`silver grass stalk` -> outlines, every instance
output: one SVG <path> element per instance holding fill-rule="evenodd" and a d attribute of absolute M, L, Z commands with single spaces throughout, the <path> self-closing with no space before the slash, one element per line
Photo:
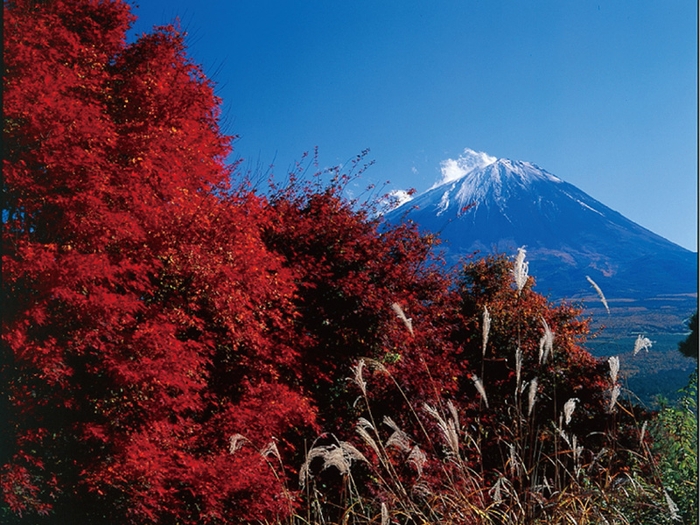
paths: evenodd
<path fill-rule="evenodd" d="M 454 421 L 451 420 L 445 421 L 437 410 L 424 402 L 423 409 L 436 420 L 443 436 L 444 440 L 448 446 L 450 454 L 457 456 L 459 455 L 459 440 Z"/>
<path fill-rule="evenodd" d="M 411 488 L 411 492 L 417 497 L 422 499 L 426 499 L 432 497 L 433 493 L 430 487 L 426 482 L 422 481 L 417 481 Z"/>
<path fill-rule="evenodd" d="M 610 314 L 610 311 L 609 306 L 605 297 L 600 287 L 588 276 L 585 277 L 595 290 L 598 295 L 608 314 Z"/>
<path fill-rule="evenodd" d="M 537 390 L 538 385 L 538 381 L 536 377 L 531 380 L 529 388 L 528 399 L 528 416 L 530 416 L 534 407 Z"/>
<path fill-rule="evenodd" d="M 306 460 L 300 470 L 300 484 L 303 489 L 305 482 L 313 477 L 310 471 L 310 466 L 313 460 L 317 458 L 323 459 L 323 464 L 321 471 L 334 467 L 343 475 L 349 474 L 352 461 L 356 460 L 368 462 L 364 455 L 349 442 L 340 441 L 338 446 L 334 444 L 314 447 L 308 452 Z"/>
<path fill-rule="evenodd" d="M 667 505 L 669 509 L 671 519 L 680 521 L 681 519 L 679 513 L 679 509 L 675 502 L 672 499 L 665 488 L 664 490 L 664 494 L 666 501 Z"/>
<path fill-rule="evenodd" d="M 489 335 L 491 323 L 491 319 L 490 315 L 486 306 L 484 306 L 483 316 L 482 339 L 482 356 L 485 356 Z"/>
<path fill-rule="evenodd" d="M 572 437 L 572 447 L 574 458 L 575 463 L 578 465 L 581 454 L 583 450 L 583 446 L 578 446 L 577 437 L 575 434 Z"/>
<path fill-rule="evenodd" d="M 501 492 L 501 487 L 503 478 L 499 477 L 497 481 L 489 491 L 493 501 L 496 505 L 500 504 L 503 500 Z"/>
<path fill-rule="evenodd" d="M 576 407 L 576 403 L 580 400 L 577 398 L 570 398 L 565 404 L 563 408 L 564 412 L 565 422 L 566 425 L 569 425 L 570 421 L 571 421 L 572 415 Z"/>
<path fill-rule="evenodd" d="M 451 400 L 447 400 L 447 407 L 451 415 L 454 422 L 455 428 L 456 429 L 458 433 L 462 430 L 461 429 L 458 412 L 455 406 Z"/>
<path fill-rule="evenodd" d="M 522 360 L 522 350 L 518 347 L 515 354 L 516 368 L 516 394 L 519 389 L 521 380 Z"/>
<path fill-rule="evenodd" d="M 366 362 L 366 363 L 370 369 L 381 372 L 384 374 L 389 375 L 389 371 L 388 370 L 384 365 L 384 364 L 379 361 L 373 359 L 367 358 L 365 358 Z"/>
<path fill-rule="evenodd" d="M 551 492 L 552 488 L 546 475 L 543 478 L 543 483 L 548 492 Z"/>
<path fill-rule="evenodd" d="M 351 368 L 354 374 L 352 380 L 360 389 L 362 391 L 363 395 L 367 395 L 366 387 L 366 383 L 363 378 L 363 371 L 365 363 L 364 359 L 360 359 L 356 365 Z"/>
<path fill-rule="evenodd" d="M 343 448 L 335 445 L 329 445 L 321 456 L 324 461 L 322 471 L 326 470 L 331 467 L 333 467 L 337 469 L 341 475 L 345 475 L 349 474 L 351 464 L 348 457 L 344 452 Z"/>
<path fill-rule="evenodd" d="M 387 503 L 382 502 L 381 505 L 381 525 L 389 525 L 389 515 L 388 508 L 386 504 Z"/>
<path fill-rule="evenodd" d="M 350 461 L 355 460 L 362 461 L 366 463 L 370 463 L 367 459 L 355 446 L 348 442 L 344 441 L 340 441 L 340 447 L 343 452 L 344 456 Z"/>
<path fill-rule="evenodd" d="M 271 441 L 260 453 L 262 457 L 267 458 L 265 457 L 271 456 L 275 457 L 281 464 L 282 462 L 281 456 L 277 447 L 275 441 Z"/>
<path fill-rule="evenodd" d="M 608 410 L 611 413 L 615 411 L 615 406 L 620 393 L 620 386 L 617 384 L 612 388 L 611 393 L 611 398 Z"/>
<path fill-rule="evenodd" d="M 363 441 L 369 446 L 370 446 L 377 456 L 381 456 L 379 447 L 374 439 L 367 431 L 366 427 L 359 424 L 356 427 L 356 431 Z M 370 424 L 369 427 L 373 429 L 373 428 Z"/>
<path fill-rule="evenodd" d="M 229 453 L 234 454 L 242 447 L 244 443 L 247 439 L 242 435 L 237 433 L 230 436 L 229 441 Z"/>
<path fill-rule="evenodd" d="M 393 432 L 386 442 L 387 447 L 393 446 L 404 452 L 409 452 L 411 449 L 411 444 L 410 439 L 406 433 L 402 431 L 394 421 L 388 416 L 384 416 L 383 422 L 393 430 Z"/>
<path fill-rule="evenodd" d="M 374 431 L 374 427 L 371 422 L 364 417 L 359 417 L 358 420 L 357 425 L 363 428 L 363 429 L 367 429 L 368 428 Z"/>
<path fill-rule="evenodd" d="M 648 421 L 645 420 L 642 426 L 642 428 L 640 434 L 640 447 L 642 447 L 644 443 L 644 439 L 647 427 L 647 425 Z"/>
<path fill-rule="evenodd" d="M 489 408 L 488 400 L 486 394 L 482 381 L 476 375 L 472 374 L 471 378 L 477 390 L 481 396 L 487 408 Z"/>
<path fill-rule="evenodd" d="M 609 369 L 609 374 L 612 384 L 615 384 L 617 381 L 620 365 L 619 356 L 611 356 L 608 360 L 610 371 Z"/>
<path fill-rule="evenodd" d="M 508 443 L 509 453 L 509 466 L 510 472 L 512 477 L 520 476 L 522 472 L 521 462 L 517 453 L 515 449 L 515 445 Z"/>
<path fill-rule="evenodd" d="M 528 268 L 529 264 L 525 260 L 526 250 L 522 247 L 518 248 L 518 252 L 515 261 L 513 272 L 514 279 L 518 292 L 520 294 L 527 281 L 528 273 Z"/>
<path fill-rule="evenodd" d="M 402 432 L 398 425 L 394 422 L 392 418 L 388 416 L 384 416 L 383 419 L 383 423 L 396 432 Z"/>
<path fill-rule="evenodd" d="M 416 445 L 412 449 L 408 457 L 408 463 L 412 465 L 416 470 L 419 479 L 422 476 L 423 468 L 427 461 L 427 457 L 425 453 Z"/>
<path fill-rule="evenodd" d="M 541 317 L 541 321 L 544 329 L 544 334 L 540 340 L 540 347 L 539 362 L 541 363 L 545 362 L 550 354 L 553 353 L 553 344 L 554 336 L 551 330 L 544 317 Z"/>
<path fill-rule="evenodd" d="M 312 461 L 318 457 L 322 457 L 325 452 L 326 447 L 314 447 L 309 450 L 307 454 L 306 459 L 302 465 L 299 472 L 299 479 L 300 487 L 303 489 L 305 486 L 306 481 L 312 479 L 312 475 L 309 467 Z"/>
<path fill-rule="evenodd" d="M 391 306 L 392 309 L 403 322 L 409 331 L 412 336 L 414 335 L 412 324 L 412 319 L 407 317 L 404 312 L 401 306 L 395 301 Z"/>
<path fill-rule="evenodd" d="M 634 352 L 635 357 L 639 352 L 639 351 L 643 349 L 648 352 L 652 345 L 652 341 L 645 337 L 644 338 L 640 333 L 635 341 Z"/>
<path fill-rule="evenodd" d="M 561 426 L 562 421 L 560 416 L 560 427 L 558 430 L 559 435 L 560 435 L 567 444 L 571 447 L 571 442 L 568 435 L 566 433 Z"/>

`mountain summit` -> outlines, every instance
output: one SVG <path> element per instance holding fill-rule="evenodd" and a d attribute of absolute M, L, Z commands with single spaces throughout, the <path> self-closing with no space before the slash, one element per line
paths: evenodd
<path fill-rule="evenodd" d="M 483 153 L 466 150 L 458 160 L 443 162 L 443 180 L 423 194 L 386 214 L 388 222 L 413 221 L 423 230 L 438 233 L 444 242 L 443 247 L 448 262 L 456 263 L 463 256 L 496 253 L 514 253 L 517 248 L 525 245 L 531 270 L 540 292 L 557 297 L 575 298 L 590 295 L 591 287 L 585 276 L 589 276 L 601 286 L 608 297 L 641 299 L 666 294 L 692 294 L 697 292 L 697 255 L 669 241 L 626 218 L 572 185 L 531 163 L 491 157 Z"/>

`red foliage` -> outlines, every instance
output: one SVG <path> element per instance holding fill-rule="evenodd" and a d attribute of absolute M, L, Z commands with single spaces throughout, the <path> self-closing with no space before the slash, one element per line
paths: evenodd
<path fill-rule="evenodd" d="M 259 199 L 251 195 L 227 195 L 229 139 L 218 131 L 218 101 L 208 80 L 185 57 L 181 34 L 165 27 L 127 47 L 123 38 L 131 18 L 125 3 L 76 1 L 12 2 L 5 11 L 6 74 L 4 78 L 3 303 L 2 378 L 6 394 L 3 410 L 12 429 L 3 458 L 2 487 L 6 506 L 17 515 L 51 512 L 54 520 L 199 523 L 224 520 L 235 506 L 238 519 L 272 517 L 290 511 L 277 470 L 249 452 L 229 454 L 228 436 L 241 432 L 260 447 L 278 435 L 283 452 L 304 428 L 315 430 L 315 409 L 294 386 L 299 380 L 298 352 L 280 338 L 293 314 L 291 274 L 260 240 L 260 226 L 266 221 Z"/>
<path fill-rule="evenodd" d="M 388 228 L 380 219 L 371 217 L 367 209 L 355 207 L 341 196 L 345 179 L 339 178 L 321 191 L 293 182 L 272 195 L 269 206 L 270 220 L 263 236 L 269 248 L 283 255 L 298 287 L 295 303 L 299 316 L 293 325 L 290 343 L 305 348 L 302 357 L 303 383 L 319 408 L 324 426 L 333 429 L 347 425 L 357 412 L 353 407 L 354 394 L 346 395 L 349 367 L 360 357 L 370 357 L 388 365 L 395 364 L 406 374 L 425 369 L 426 364 L 436 368 L 446 365 L 445 347 L 428 343 L 432 333 L 429 323 L 435 305 L 446 295 L 450 282 L 431 254 L 432 241 L 409 226 Z M 411 315 L 420 315 L 428 322 L 420 326 L 419 337 L 412 338 L 390 307 L 397 302 Z"/>

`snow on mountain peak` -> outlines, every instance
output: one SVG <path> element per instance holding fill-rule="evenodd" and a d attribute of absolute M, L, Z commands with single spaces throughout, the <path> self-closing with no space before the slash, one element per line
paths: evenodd
<path fill-rule="evenodd" d="M 468 154 L 463 156 L 447 168 L 459 167 L 459 172 L 465 173 L 459 177 L 450 178 L 446 177 L 443 168 L 443 178 L 449 180 L 438 185 L 445 187 L 445 191 L 438 206 L 438 215 L 445 213 L 453 201 L 460 207 L 471 203 L 477 207 L 489 198 L 500 207 L 505 206 L 509 196 L 514 191 L 522 191 L 531 192 L 533 184 L 541 182 L 547 182 L 562 183 L 561 179 L 528 162 L 505 159 L 495 159 L 485 154 L 467 150 Z"/>
<path fill-rule="evenodd" d="M 466 147 L 457 159 L 448 159 L 444 160 L 440 163 L 440 167 L 442 176 L 440 180 L 433 185 L 431 189 L 462 178 L 474 170 L 483 168 L 497 161 L 498 159 L 489 155 L 484 152 L 478 152 Z"/>

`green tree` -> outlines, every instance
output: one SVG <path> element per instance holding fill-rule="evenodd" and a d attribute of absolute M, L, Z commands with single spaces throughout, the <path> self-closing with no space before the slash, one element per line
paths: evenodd
<path fill-rule="evenodd" d="M 697 524 L 698 514 L 698 421 L 697 392 L 698 376 L 696 371 L 691 377 L 688 386 L 681 390 L 682 397 L 677 404 L 672 406 L 663 403 L 652 429 L 654 440 L 654 452 L 658 454 L 660 471 L 663 484 L 669 495 L 678 508 L 678 514 L 684 524 Z"/>
<path fill-rule="evenodd" d="M 678 348 L 681 353 L 686 356 L 695 358 L 697 361 L 698 357 L 699 346 L 698 339 L 698 312 L 696 311 L 691 317 L 688 325 L 691 332 L 684 340 L 679 343 Z"/>

